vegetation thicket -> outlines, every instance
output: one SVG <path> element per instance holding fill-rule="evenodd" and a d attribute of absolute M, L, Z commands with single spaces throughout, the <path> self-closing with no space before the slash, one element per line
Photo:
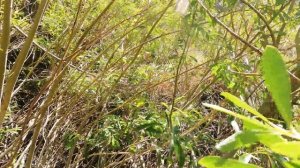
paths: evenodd
<path fill-rule="evenodd" d="M 231 168 L 280 167 L 289 168 L 300 167 L 300 115 L 299 106 L 300 66 L 300 2 L 296 0 L 266 0 L 262 1 L 248 0 L 107 0 L 65 0 L 61 1 L 41 0 L 0 0 L 0 167 L 186 167 Z"/>

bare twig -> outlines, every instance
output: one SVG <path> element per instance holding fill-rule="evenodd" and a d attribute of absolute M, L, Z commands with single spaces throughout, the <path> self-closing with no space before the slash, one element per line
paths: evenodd
<path fill-rule="evenodd" d="M 243 43 L 254 51 L 260 55 L 262 55 L 262 52 L 257 48 L 245 40 L 234 32 L 227 26 L 211 13 L 208 9 L 203 3 L 202 0 L 198 0 L 198 1 L 202 7 L 211 18 L 215 21 L 227 31 L 234 37 Z"/>
<path fill-rule="evenodd" d="M 241 0 L 241 2 L 243 2 L 245 4 L 256 13 L 259 17 L 265 24 L 267 28 L 270 33 L 270 34 L 272 41 L 272 42 L 275 47 L 276 43 L 276 39 L 273 31 L 268 22 L 262 14 L 252 5 L 246 1 L 245 0 Z"/>

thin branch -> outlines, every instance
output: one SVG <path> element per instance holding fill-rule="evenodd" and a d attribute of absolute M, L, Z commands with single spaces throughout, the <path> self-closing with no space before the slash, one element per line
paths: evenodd
<path fill-rule="evenodd" d="M 63 60 L 51 52 L 50 51 L 39 44 L 37 42 L 33 41 L 33 45 L 34 45 L 40 49 L 44 52 L 49 55 L 55 59 L 59 61 L 61 61 Z M 27 38 L 29 36 L 19 27 L 14 25 L 13 28 L 14 28 L 20 33 Z M 77 70 L 82 72 L 83 70 L 77 67 L 72 64 L 67 65 L 69 66 L 76 69 Z"/>
<path fill-rule="evenodd" d="M 268 22 L 265 18 L 255 7 L 244 0 L 241 0 L 241 2 L 243 2 L 245 4 L 256 13 L 261 20 L 265 23 L 266 27 L 270 33 L 270 34 L 272 41 L 272 42 L 275 47 L 276 43 L 276 39 L 273 31 Z"/>
<path fill-rule="evenodd" d="M 4 83 L 6 71 L 7 55 L 8 48 L 10 43 L 10 38 L 11 20 L 12 6 L 13 0 L 5 0 L 4 7 L 4 8 L 3 27 L 1 39 L 0 44 L 1 42 L 0 55 L 0 109 L 2 104 L 1 101 L 3 93 Z M 1 125 L 1 121 L 0 123 Z"/>
<path fill-rule="evenodd" d="M 33 40 L 38 27 L 42 17 L 45 9 L 48 3 L 48 0 L 43 0 L 41 3 L 37 13 L 33 24 L 26 40 L 23 47 L 20 52 L 15 63 L 12 68 L 8 78 L 4 89 L 3 100 L 3 104 L 1 105 L 0 114 L 0 127 L 1 127 L 4 120 L 4 118 L 10 102 L 12 93 L 20 73 L 25 61 L 27 55 L 32 45 Z"/>
<path fill-rule="evenodd" d="M 176 98 L 177 96 L 178 88 L 178 84 L 180 71 L 182 64 L 187 52 L 188 52 L 188 45 L 190 37 L 191 36 L 188 36 L 186 41 L 185 44 L 183 51 L 180 57 L 179 62 L 177 66 L 176 71 L 174 82 L 174 88 L 173 92 L 172 99 L 171 107 L 169 117 L 169 125 L 171 133 L 173 134 L 173 130 L 172 117 L 174 111 Z"/>
<path fill-rule="evenodd" d="M 221 26 L 227 31 L 234 37 L 239 40 L 254 51 L 260 55 L 262 55 L 262 52 L 257 48 L 245 40 L 234 32 L 227 26 L 211 13 L 208 9 L 203 3 L 201 0 L 198 0 L 198 1 L 203 8 L 209 16 Z"/>

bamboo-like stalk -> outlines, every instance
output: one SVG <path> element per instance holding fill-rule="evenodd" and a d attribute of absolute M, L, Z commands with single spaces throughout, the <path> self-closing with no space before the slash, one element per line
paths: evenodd
<path fill-rule="evenodd" d="M 55 78 L 52 86 L 50 89 L 49 94 L 41 107 L 39 111 L 40 117 L 37 122 L 36 126 L 34 130 L 33 136 L 31 139 L 31 144 L 29 150 L 27 159 L 25 164 L 25 168 L 31 168 L 32 161 L 34 154 L 36 142 L 41 129 L 43 124 L 43 119 L 45 118 L 47 110 L 52 101 L 53 97 L 54 97 L 59 85 L 59 83 L 61 80 L 64 74 L 65 73 L 60 73 L 60 74 L 56 79 Z"/>
<path fill-rule="evenodd" d="M 0 129 L 2 126 L 2 124 L 4 120 L 5 115 L 9 105 L 14 88 L 20 73 L 25 61 L 26 57 L 28 54 L 38 27 L 42 17 L 44 13 L 44 11 L 48 3 L 48 0 L 42 0 L 37 12 L 33 23 L 27 38 L 17 58 L 15 63 L 12 68 L 10 73 L 9 73 L 5 87 L 4 86 L 3 100 L 0 111 Z"/>
<path fill-rule="evenodd" d="M 4 4 L 4 10 L 3 23 L 1 39 L 0 46 L 1 44 L 0 53 L 0 108 L 2 105 L 1 100 L 3 93 L 4 83 L 6 71 L 7 53 L 10 42 L 10 38 L 11 20 L 12 6 L 13 0 L 6 0 Z M 1 8 L 1 3 L 0 6 Z"/>
<path fill-rule="evenodd" d="M 167 11 L 172 5 L 173 4 L 173 0 L 170 0 L 168 4 L 162 11 L 162 12 L 158 18 L 151 27 L 151 28 L 144 37 L 141 41 L 140 44 L 136 50 L 136 51 L 132 59 L 124 69 L 118 77 L 114 83 L 109 89 L 110 91 L 114 90 L 117 85 L 117 84 L 126 73 L 136 60 L 140 52 L 144 46 L 146 42 L 160 21 Z M 70 150 L 67 161 L 66 166 L 67 167 L 71 167 L 72 158 L 75 150 L 75 146 L 73 146 Z M 88 114 L 87 114 L 83 120 L 82 124 L 79 126 L 78 130 L 79 134 L 83 133 L 81 132 L 88 117 L 97 107 L 96 105 L 95 108 Z M 110 93 L 103 95 L 104 99 L 108 98 L 109 97 L 111 92 L 108 92 Z"/>
<path fill-rule="evenodd" d="M 75 48 L 78 48 L 83 41 L 84 39 L 92 29 L 100 20 L 106 13 L 111 7 L 115 2 L 117 0 L 111 0 L 110 2 L 105 8 L 97 17 L 87 28 L 84 32 L 83 34 L 78 41 Z"/>
<path fill-rule="evenodd" d="M 295 38 L 295 42 L 296 54 L 297 54 L 296 56 L 297 64 L 295 72 L 295 75 L 298 79 L 300 76 L 300 27 L 299 27 Z M 300 84 L 300 82 L 294 79 L 292 81 L 292 87 L 293 91 L 297 90 L 299 88 Z"/>
<path fill-rule="evenodd" d="M 67 69 L 64 65 L 67 64 L 72 61 L 72 59 L 76 57 L 78 53 L 77 54 L 73 54 L 72 53 L 70 57 L 67 57 L 68 51 L 71 50 L 71 42 L 72 42 L 77 31 L 76 25 L 78 20 L 78 15 L 77 16 L 76 14 L 74 23 L 72 28 L 72 32 L 69 38 L 68 37 L 67 45 L 65 53 L 63 57 L 64 61 L 60 61 L 60 63 L 57 69 L 57 73 L 53 75 L 53 78 L 49 80 L 54 82 L 51 83 L 53 83 L 50 89 L 49 88 L 49 93 L 46 98 L 46 99 L 40 108 L 38 112 L 40 116 L 36 124 L 36 126 L 34 130 L 33 136 L 31 140 L 31 145 L 29 149 L 28 156 L 25 164 L 25 168 L 30 168 L 34 156 L 35 150 L 35 145 L 37 141 L 39 133 L 42 128 L 44 118 L 46 117 L 46 113 L 49 106 L 52 102 L 53 97 L 54 98 L 57 91 L 59 87 L 59 84 L 65 74 Z M 78 13 L 81 9 L 80 7 L 83 1 L 79 1 Z"/>
<path fill-rule="evenodd" d="M 84 91 L 88 89 L 87 88 L 91 87 L 91 85 L 85 87 L 80 91 L 79 92 L 79 96 L 77 97 L 81 97 L 82 96 Z M 70 106 L 74 106 L 76 104 L 77 100 L 77 98 L 72 98 L 72 100 L 71 104 L 67 104 Z M 101 77 L 101 75 L 98 75 L 95 79 L 92 83 L 99 82 L 99 80 L 96 80 L 96 79 L 100 79 Z M 45 154 L 42 159 L 38 159 L 41 160 L 43 163 L 39 165 L 44 165 L 45 161 Z M 157 39 L 157 37 L 148 41 L 146 42 L 153 41 L 151 40 Z M 170 33 L 164 34 L 167 35 L 174 33 L 174 32 Z M 49 142 L 49 138 L 48 137 L 46 142 Z M 52 135 L 50 137 L 50 134 L 48 134 L 51 139 Z M 53 131 L 49 131 L 52 132 L 53 134 Z M 105 70 L 104 70 L 105 72 L 107 71 Z M 63 116 L 66 117 L 66 116 L 67 115 Z M 143 42 L 142 44 L 144 44 Z M 140 46 L 139 44 L 138 46 Z M 109 46 L 108 48 L 110 48 Z M 136 48 L 135 46 L 134 48 Z M 106 67 L 108 66 L 104 66 Z M 107 68 L 103 68 L 105 69 Z M 68 86 L 67 88 L 69 88 Z M 87 116 L 89 116 L 88 114 Z M 63 121 L 62 119 L 61 121 Z M 44 151 L 43 149 L 42 151 Z"/>
<path fill-rule="evenodd" d="M 46 113 L 48 108 L 51 104 L 52 103 L 52 99 L 54 98 L 57 91 L 59 87 L 59 84 L 61 81 L 66 72 L 67 68 L 66 69 L 65 62 L 66 62 L 67 65 L 75 56 L 71 55 L 70 58 L 71 59 L 65 60 L 67 61 L 61 61 L 57 69 L 55 74 L 53 74 L 52 79 L 51 77 L 50 81 L 52 84 L 50 87 L 48 94 L 45 100 L 42 104 L 38 112 L 39 117 L 40 116 L 36 121 L 36 126 L 34 130 L 33 135 L 31 139 L 31 145 L 29 149 L 28 156 L 25 164 L 25 168 L 31 168 L 31 164 L 33 159 L 36 146 L 35 145 L 37 141 L 41 128 L 42 130 L 43 121 L 46 116 Z M 67 49 L 65 53 L 68 53 L 69 49 L 70 49 L 70 45 L 73 39 L 73 37 L 72 35 L 69 39 Z M 66 57 L 66 54 L 65 55 L 64 57 Z"/>

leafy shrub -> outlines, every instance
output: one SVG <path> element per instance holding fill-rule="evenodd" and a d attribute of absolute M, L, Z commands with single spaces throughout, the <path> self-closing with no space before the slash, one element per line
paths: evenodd
<path fill-rule="evenodd" d="M 271 164 L 276 167 L 279 165 L 283 166 L 287 168 L 300 166 L 300 154 L 298 149 L 300 145 L 300 133 L 295 128 L 299 123 L 292 123 L 293 115 L 291 101 L 291 86 L 288 73 L 281 55 L 275 47 L 268 46 L 264 51 L 261 62 L 261 69 L 265 83 L 274 100 L 280 114 L 285 122 L 285 125 L 278 125 L 272 122 L 250 106 L 238 98 L 226 92 L 222 93 L 223 96 L 237 106 L 249 112 L 254 117 L 239 114 L 215 105 L 205 104 L 206 106 L 233 116 L 237 119 L 241 120 L 243 124 L 243 130 L 235 129 L 236 133 L 216 145 L 216 148 L 223 152 L 230 152 L 250 147 L 258 143 L 262 144 L 263 148 L 258 151 L 253 151 L 253 154 L 258 153 L 269 155 L 274 160 L 271 160 Z M 199 162 L 200 165 L 211 168 L 218 167 L 259 167 L 248 163 L 250 159 L 243 160 L 241 155 L 240 157 L 240 161 L 231 159 L 227 159 L 215 156 L 203 157 Z M 250 154 L 251 159 L 255 157 Z"/>

